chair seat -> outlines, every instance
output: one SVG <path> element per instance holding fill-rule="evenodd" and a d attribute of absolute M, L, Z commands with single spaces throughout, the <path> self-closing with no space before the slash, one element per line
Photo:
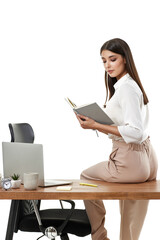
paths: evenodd
<path fill-rule="evenodd" d="M 81 237 L 85 236 L 91 233 L 91 229 L 88 217 L 85 210 L 81 209 L 75 209 L 67 225 L 63 231 L 63 233 L 67 233 L 74 234 Z M 41 220 L 44 227 L 51 226 L 55 227 L 55 228 L 61 225 L 64 221 L 69 213 L 70 209 L 49 209 L 45 210 L 41 210 L 40 213 Z M 32 213 L 23 217 L 18 226 L 19 230 L 23 231 L 36 232 L 40 232 L 37 220 L 35 214 L 36 213 Z"/>

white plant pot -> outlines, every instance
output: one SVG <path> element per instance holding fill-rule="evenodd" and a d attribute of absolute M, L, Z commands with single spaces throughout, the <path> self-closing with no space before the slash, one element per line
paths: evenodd
<path fill-rule="evenodd" d="M 11 180 L 12 188 L 20 188 L 21 182 L 20 178 L 19 180 Z"/>

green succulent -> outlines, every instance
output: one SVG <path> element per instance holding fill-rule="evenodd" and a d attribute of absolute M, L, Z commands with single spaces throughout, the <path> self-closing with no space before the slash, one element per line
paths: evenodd
<path fill-rule="evenodd" d="M 19 174 L 15 174 L 15 173 L 10 177 L 14 180 L 18 180 L 20 176 Z"/>

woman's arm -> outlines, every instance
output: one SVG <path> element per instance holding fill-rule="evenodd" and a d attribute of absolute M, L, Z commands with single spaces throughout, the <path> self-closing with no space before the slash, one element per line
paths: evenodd
<path fill-rule="evenodd" d="M 121 137 L 120 132 L 119 133 L 118 128 L 117 126 L 113 126 L 102 124 L 101 124 L 97 122 L 92 119 L 89 118 L 82 115 L 80 115 L 76 114 L 76 116 L 80 124 L 83 129 L 90 129 L 97 130 L 103 133 L 108 134 L 108 133 L 111 134 Z"/>

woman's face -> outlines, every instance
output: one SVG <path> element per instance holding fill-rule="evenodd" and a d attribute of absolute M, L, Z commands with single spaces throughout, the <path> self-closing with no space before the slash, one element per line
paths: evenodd
<path fill-rule="evenodd" d="M 121 55 L 108 50 L 103 50 L 101 54 L 102 59 L 104 64 L 105 71 L 109 74 L 110 77 L 116 77 L 117 79 L 118 80 L 127 73 L 126 68 L 126 62 L 125 58 Z"/>

